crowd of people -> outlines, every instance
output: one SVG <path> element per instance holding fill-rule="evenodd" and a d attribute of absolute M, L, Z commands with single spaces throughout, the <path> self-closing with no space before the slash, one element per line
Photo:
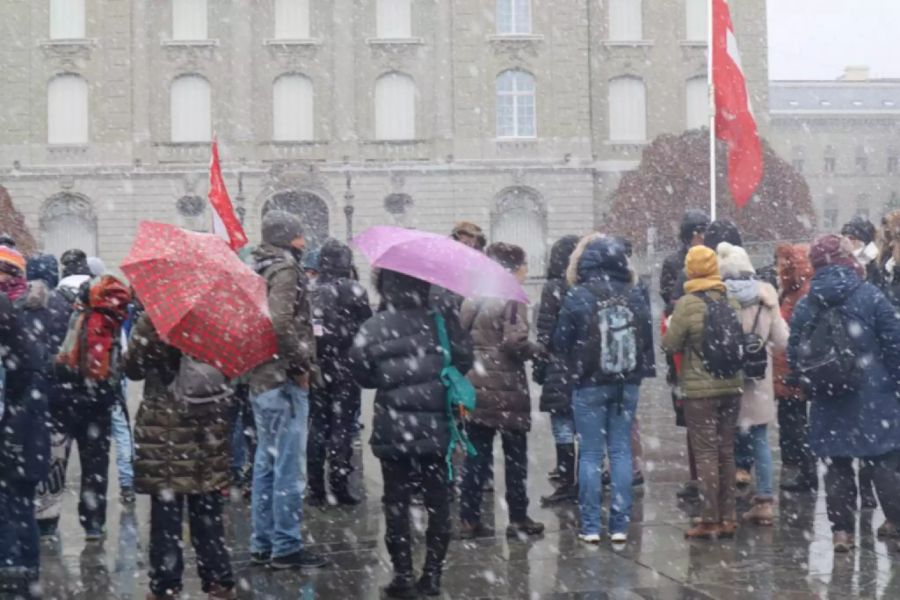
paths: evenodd
<path fill-rule="evenodd" d="M 0 242 L 0 598 L 39 596 L 40 537 L 57 536 L 71 444 L 77 443 L 81 466 L 78 517 L 89 543 L 104 539 L 111 441 L 115 443 L 121 502 L 129 507 L 138 493 L 150 496 L 150 598 L 175 598 L 181 592 L 184 567 L 182 542 L 185 507 L 203 589 L 211 599 L 236 598 L 235 579 L 225 541 L 225 493 L 244 487 L 251 504 L 251 563 L 276 570 L 326 568 L 327 560 L 303 543 L 303 507 L 355 506 L 360 500 L 350 486 L 363 387 L 375 390 L 370 446 L 382 469 L 385 541 L 395 575 L 383 592 L 394 599 L 441 595 L 441 573 L 452 534 L 451 503 L 459 498 L 459 539 L 494 536 L 482 517 L 484 492 L 493 488 L 494 439 L 502 441 L 509 537 L 525 541 L 543 533 L 545 526 L 529 517 L 528 449 L 533 412 L 529 376 L 541 387 L 539 410 L 549 413 L 556 450 L 555 487 L 542 504 L 576 503 L 580 517 L 578 537 L 584 544 L 627 544 L 634 488 L 644 482 L 638 408 L 642 380 L 656 377 L 656 327 L 660 327 L 677 426 L 686 427 L 690 479 L 677 494 L 699 502 L 699 513 L 684 537 L 695 540 L 733 538 L 739 525 L 772 526 L 777 507 L 770 432 L 777 422 L 783 464 L 779 487 L 791 493 L 817 492 L 821 461 L 835 553 L 853 549 L 858 494 L 868 509 L 880 502 L 887 518 L 878 535 L 900 538 L 900 212 L 886 216 L 880 232 L 861 216 L 809 245 L 778 244 L 770 263 L 754 268 L 735 224 L 689 210 L 681 223 L 681 248 L 664 262 L 659 286 L 664 314 L 654 320 L 649 289 L 634 274 L 631 242 L 608 232 L 562 238 L 553 245 L 533 332 L 525 304 L 488 297 L 467 298 L 397 271 L 375 269 L 372 283 L 380 301 L 373 307 L 354 266 L 352 249 L 334 239 L 307 253 L 302 221 L 290 213 L 270 210 L 263 219 L 260 243 L 243 259 L 266 283 L 268 309 L 277 340 L 277 355 L 234 382 L 165 341 L 127 283 L 107 273 L 102 262 L 74 248 L 61 256 L 22 256 L 7 235 Z M 463 221 L 451 231 L 452 238 L 487 256 L 524 283 L 529 259 L 522 248 L 499 240 L 489 245 L 480 227 Z M 428 512 L 425 561 L 418 579 L 413 561 L 410 506 L 419 500 Z M 465 375 L 475 393 L 474 410 L 460 411 L 449 403 L 452 374 Z M 145 382 L 133 428 L 126 401 L 126 380 Z M 748 512 L 738 515 L 736 493 L 742 486 L 756 489 Z M 601 517 L 608 489 L 608 522 Z"/>

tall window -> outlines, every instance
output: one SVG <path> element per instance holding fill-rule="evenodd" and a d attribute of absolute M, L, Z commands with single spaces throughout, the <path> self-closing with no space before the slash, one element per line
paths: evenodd
<path fill-rule="evenodd" d="M 525 71 L 517 70 L 509 70 L 500 74 L 496 81 L 497 123 L 497 136 L 501 138 L 528 138 L 536 136 L 535 93 L 535 85 L 533 76 Z"/>
<path fill-rule="evenodd" d="M 49 144 L 88 144 L 89 126 L 88 84 L 85 79 L 77 75 L 71 74 L 56 76 L 48 83 L 47 100 L 48 116 L 47 120 Z"/>
<path fill-rule="evenodd" d="M 412 37 L 411 22 L 411 0 L 377 0 L 376 29 L 377 37 L 381 39 L 404 39 Z"/>
<path fill-rule="evenodd" d="M 310 38 L 309 7 L 309 0 L 275 0 L 275 38 L 293 40 Z"/>
<path fill-rule="evenodd" d="M 497 0 L 496 8 L 497 30 L 499 34 L 509 35 L 516 34 L 530 34 L 532 31 L 531 0 Z"/>
<path fill-rule="evenodd" d="M 709 90 L 706 77 L 697 77 L 687 80 L 686 87 L 686 129 L 697 129 L 708 125 L 709 115 Z"/>
<path fill-rule="evenodd" d="M 313 86 L 310 79 L 301 75 L 283 75 L 275 80 L 273 88 L 273 139 L 277 141 L 309 141 L 314 139 L 314 105 Z"/>
<path fill-rule="evenodd" d="M 381 140 L 410 140 L 415 139 L 416 105 L 416 86 L 414 81 L 409 75 L 393 72 L 381 76 L 375 83 L 375 138 Z"/>
<path fill-rule="evenodd" d="M 50 0 L 50 39 L 80 39 L 85 37 L 85 7 L 84 0 Z"/>
<path fill-rule="evenodd" d="M 177 40 L 204 40 L 208 38 L 207 21 L 207 0 L 172 0 L 172 39 Z"/>
<path fill-rule="evenodd" d="M 522 188 L 511 188 L 503 193 L 498 200 L 495 212 L 492 216 L 491 239 L 517 245 L 526 250 L 530 277 L 543 277 L 545 273 L 545 264 L 547 248 L 546 233 L 546 220 L 540 199 L 532 191 Z"/>
<path fill-rule="evenodd" d="M 210 86 L 205 78 L 194 75 L 187 75 L 176 78 L 173 82 L 171 88 L 171 104 L 170 108 L 171 128 L 171 142 L 205 142 L 211 140 L 210 95 Z"/>
<path fill-rule="evenodd" d="M 708 34 L 708 6 L 709 0 L 685 0 L 686 35 L 685 40 L 691 41 L 706 42 Z"/>
<path fill-rule="evenodd" d="M 646 95 L 644 81 L 637 77 L 626 76 L 617 78 L 611 80 L 609 86 L 609 124 L 611 141 L 632 142 L 646 141 Z"/>
<path fill-rule="evenodd" d="M 609 0 L 608 4 L 609 10 L 609 41 L 639 41 L 643 39 L 642 16 L 642 0 Z"/>

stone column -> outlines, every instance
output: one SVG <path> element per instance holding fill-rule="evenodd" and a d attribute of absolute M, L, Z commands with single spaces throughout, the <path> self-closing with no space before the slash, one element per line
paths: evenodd
<path fill-rule="evenodd" d="M 436 4 L 435 19 L 434 42 L 435 77 L 434 81 L 435 99 L 435 120 L 434 127 L 435 149 L 439 158 L 454 152 L 452 143 L 454 130 L 453 121 L 453 25 L 453 11 L 452 0 L 434 0 Z"/>
<path fill-rule="evenodd" d="M 333 32 L 330 50 L 333 61 L 333 100 L 332 104 L 333 132 L 332 145 L 335 151 L 334 159 L 339 159 L 343 156 L 357 156 L 356 145 L 358 138 L 355 97 L 356 93 L 356 50 L 358 43 L 357 21 L 355 11 L 355 0 L 333 0 Z"/>

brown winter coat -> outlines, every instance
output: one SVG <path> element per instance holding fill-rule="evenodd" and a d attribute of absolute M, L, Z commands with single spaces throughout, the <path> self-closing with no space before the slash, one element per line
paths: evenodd
<path fill-rule="evenodd" d="M 520 431 L 530 431 L 531 402 L 525 364 L 538 353 L 538 346 L 529 340 L 529 328 L 526 305 L 494 299 L 465 300 L 462 306 L 460 320 L 463 329 L 471 332 L 474 345 L 475 364 L 467 376 L 477 391 L 476 408 L 470 416 L 470 421 L 485 426 L 498 429 Z"/>
<path fill-rule="evenodd" d="M 268 307 L 277 339 L 278 353 L 273 359 L 253 370 L 250 379 L 251 394 L 255 396 L 279 387 L 287 380 L 307 373 L 315 373 L 314 365 L 316 352 L 307 280 L 290 253 L 272 245 L 263 243 L 253 251 L 254 269 L 266 280 L 268 288 Z"/>
<path fill-rule="evenodd" d="M 745 379 L 738 424 L 743 429 L 748 429 L 752 426 L 773 423 L 777 415 L 774 397 L 772 353 L 786 351 L 789 335 L 789 328 L 780 313 L 777 293 L 773 286 L 765 282 L 744 280 L 741 283 L 755 287 L 754 299 L 744 295 L 736 298 L 730 293 L 734 282 L 726 281 L 730 296 L 741 304 L 739 315 L 744 331 L 749 333 L 751 330 L 767 341 L 768 353 L 768 361 L 765 378 L 761 380 Z M 752 327 L 759 313 L 755 329 Z"/>
<path fill-rule="evenodd" d="M 144 395 L 136 417 L 134 434 L 135 452 L 134 467 L 136 492 L 155 495 L 163 493 L 192 494 L 214 492 L 222 489 L 229 484 L 230 444 L 230 399 L 204 405 L 189 406 L 173 397 L 168 388 L 176 373 L 180 358 L 180 352 L 162 341 L 145 313 L 134 327 L 125 362 L 125 372 L 130 380 L 145 380 Z"/>

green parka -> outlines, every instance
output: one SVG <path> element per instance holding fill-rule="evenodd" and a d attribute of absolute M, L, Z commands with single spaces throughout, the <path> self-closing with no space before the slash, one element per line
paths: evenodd
<path fill-rule="evenodd" d="M 163 342 L 145 313 L 138 321 L 132 332 L 125 361 L 125 371 L 128 379 L 145 381 L 143 398 L 136 417 L 134 437 L 135 449 L 135 489 L 137 493 L 156 495 L 161 493 L 190 494 L 206 493 L 221 490 L 229 484 L 229 472 L 231 399 L 200 405 L 189 405 L 176 399 L 168 389 L 176 374 L 181 352 Z"/>

